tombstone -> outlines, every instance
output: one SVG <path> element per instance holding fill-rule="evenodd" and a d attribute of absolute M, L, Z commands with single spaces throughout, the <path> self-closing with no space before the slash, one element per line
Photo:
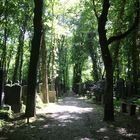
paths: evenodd
<path fill-rule="evenodd" d="M 22 86 L 22 98 L 23 104 L 26 104 L 26 100 L 27 92 L 27 85 L 23 85 L 25 86 Z"/>
<path fill-rule="evenodd" d="M 12 87 L 8 86 L 5 86 L 4 90 L 5 94 L 5 98 L 4 101 L 5 99 L 5 104 L 7 104 L 11 106 L 11 110 L 15 113 L 19 113 L 21 110 L 22 102 L 21 104 L 22 89 L 20 85 L 13 85 Z"/>

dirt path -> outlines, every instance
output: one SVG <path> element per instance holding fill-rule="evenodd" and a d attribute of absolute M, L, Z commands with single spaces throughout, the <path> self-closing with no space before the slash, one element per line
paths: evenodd
<path fill-rule="evenodd" d="M 133 135 L 132 130 L 131 133 L 126 132 L 126 129 L 122 127 L 116 127 L 112 124 L 108 124 L 102 121 L 103 116 L 102 115 L 102 107 L 94 104 L 87 103 L 84 99 L 76 97 L 66 97 L 62 100 L 58 100 L 60 101 L 56 104 L 49 104 L 49 106 L 42 109 L 37 110 L 37 119 L 28 125 L 27 124 L 16 121 L 13 124 L 3 137 L 3 139 L 16 140 L 130 140 L 139 140 L 140 138 L 138 135 Z M 2 140 L 2 137 L 0 137 L 0 140 Z"/>

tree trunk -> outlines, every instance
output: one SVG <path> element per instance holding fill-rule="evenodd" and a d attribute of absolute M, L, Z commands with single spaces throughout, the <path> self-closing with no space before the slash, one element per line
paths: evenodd
<path fill-rule="evenodd" d="M 1 58 L 1 67 L 6 70 L 6 60 L 7 50 L 6 52 L 7 48 L 7 40 L 8 36 L 7 23 L 7 19 L 8 13 L 7 12 L 8 8 L 7 10 L 8 1 L 6 0 L 5 1 L 5 5 L 4 18 L 5 23 L 4 28 L 4 32 L 3 45 L 3 50 Z"/>
<path fill-rule="evenodd" d="M 42 88 L 42 92 L 43 102 L 45 103 L 49 103 L 48 87 L 48 83 L 47 68 L 47 56 L 46 58 L 47 54 L 47 53 L 45 41 L 45 32 L 43 32 L 42 39 L 41 47 L 41 51 L 42 65 L 42 81 L 43 83 Z"/>
<path fill-rule="evenodd" d="M 35 114 L 35 105 L 36 89 L 37 72 L 38 61 L 39 59 L 39 55 L 41 43 L 42 27 L 42 21 L 43 5 L 43 0 L 34 0 L 35 5 L 34 12 L 34 17 L 33 21 L 34 25 L 34 35 L 32 41 L 31 53 L 30 60 L 28 76 L 28 82 L 27 95 L 27 99 L 25 115 L 29 118 L 29 117 L 33 117 Z"/>
<path fill-rule="evenodd" d="M 51 91 L 54 91 L 55 89 L 55 46 L 53 46 L 52 51 L 52 58 L 51 65 L 52 63 L 51 72 Z"/>
<path fill-rule="evenodd" d="M 82 65 L 80 63 L 76 63 L 74 67 L 73 81 L 73 87 L 72 87 L 74 92 L 77 94 L 79 94 L 79 84 L 81 83 L 81 79 Z"/>
<path fill-rule="evenodd" d="M 18 49 L 16 59 L 14 72 L 13 77 L 13 81 L 12 79 L 13 83 L 17 81 L 18 79 L 21 83 L 22 75 L 22 70 L 23 58 L 23 54 L 24 40 L 26 28 L 27 22 L 27 18 L 28 18 L 26 14 L 25 17 L 24 21 L 20 30 L 19 41 Z"/>
<path fill-rule="evenodd" d="M 22 35 L 23 33 L 21 29 L 20 30 L 19 41 L 19 45 L 18 45 L 16 57 L 15 62 L 15 66 L 13 74 L 12 82 L 15 83 L 18 79 L 19 81 L 19 77 L 17 76 L 19 76 L 18 69 L 19 71 L 20 59 L 21 51 L 21 47 L 23 47 L 22 44 L 23 40 L 22 39 Z"/>
<path fill-rule="evenodd" d="M 112 59 L 109 51 L 107 39 L 106 35 L 106 31 L 105 27 L 107 19 L 108 12 L 109 6 L 110 8 L 109 0 L 104 0 L 103 5 L 103 9 L 102 13 L 99 18 L 98 21 L 98 27 L 99 39 L 102 55 L 103 60 L 105 68 L 106 74 L 106 83 L 104 97 L 104 120 L 107 121 L 113 121 L 114 119 L 114 114 L 113 97 L 113 74 Z"/>
<path fill-rule="evenodd" d="M 4 71 L 1 67 L 0 69 L 0 108 L 2 106 L 2 102 L 3 98 L 2 100 L 3 96 L 2 98 L 3 95 L 4 89 Z"/>

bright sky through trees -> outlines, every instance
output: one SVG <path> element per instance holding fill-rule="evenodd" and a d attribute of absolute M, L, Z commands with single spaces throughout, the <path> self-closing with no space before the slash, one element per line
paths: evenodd
<path fill-rule="evenodd" d="M 59 11 L 58 9 L 59 13 L 61 11 L 62 13 L 61 17 L 59 14 L 59 20 L 54 22 L 55 24 L 55 31 L 56 31 L 58 35 L 63 35 L 70 36 L 72 35 L 70 27 L 71 28 L 73 28 L 68 26 L 68 22 L 72 22 L 72 19 L 74 19 L 76 15 L 75 16 L 75 12 L 72 13 L 71 8 L 72 8 L 79 4 L 80 0 L 61 0 L 59 1 L 61 4 L 59 8 L 58 7 Z M 57 15 L 57 9 L 56 11 L 57 7 L 56 9 L 57 6 L 55 6 L 55 11 Z"/>
<path fill-rule="evenodd" d="M 66 6 L 73 6 L 75 4 L 80 2 L 80 0 L 60 0 L 60 1 L 64 6 L 68 5 Z"/>

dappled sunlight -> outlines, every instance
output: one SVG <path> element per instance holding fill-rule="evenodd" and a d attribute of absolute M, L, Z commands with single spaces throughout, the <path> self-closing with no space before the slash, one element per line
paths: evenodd
<path fill-rule="evenodd" d="M 119 128 L 121 127 L 117 128 L 116 130 L 119 134 L 124 136 L 127 137 L 137 136 L 139 134 L 135 134 L 131 132 L 127 132 L 129 131 L 125 128 Z"/>
<path fill-rule="evenodd" d="M 91 107 L 77 107 L 76 104 L 72 105 L 74 104 L 68 105 L 60 105 L 53 103 L 51 103 L 42 109 L 37 110 L 37 114 L 50 113 L 56 113 L 60 112 L 63 113 L 64 112 L 75 113 L 73 112 L 81 114 L 82 113 L 92 112 L 93 110 L 93 108 Z"/>
<path fill-rule="evenodd" d="M 50 103 L 45 107 L 41 109 L 37 110 L 37 115 L 43 114 L 47 114 L 45 115 L 52 120 L 53 118 L 53 121 L 56 121 L 55 125 L 58 126 L 64 127 L 71 124 L 72 123 L 76 122 L 74 121 L 82 120 L 82 114 L 85 114 L 93 111 L 93 108 L 91 107 L 79 107 L 77 102 L 73 101 L 67 101 L 67 104 L 63 104 L 63 101 L 62 103 L 61 99 L 59 103 Z M 49 128 L 54 126 L 50 123 L 46 123 L 48 124 L 44 124 L 40 129 L 45 128 Z"/>

